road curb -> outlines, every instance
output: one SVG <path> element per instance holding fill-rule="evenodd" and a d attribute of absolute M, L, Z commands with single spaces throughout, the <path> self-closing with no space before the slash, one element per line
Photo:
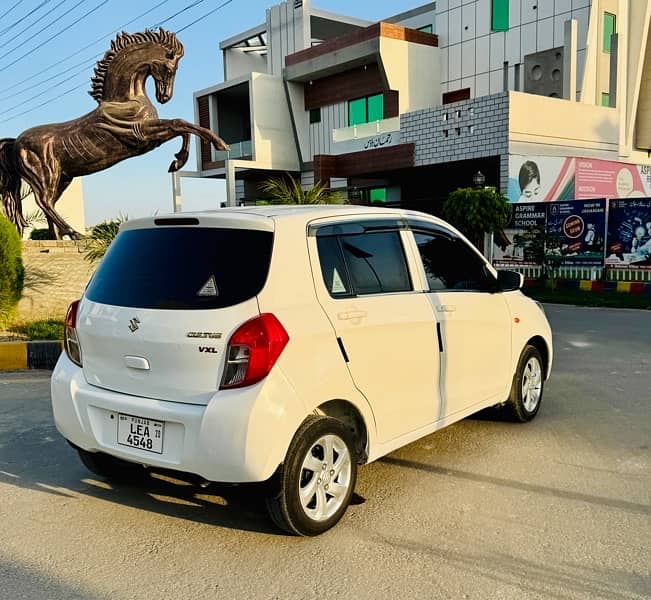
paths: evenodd
<path fill-rule="evenodd" d="M 55 365 L 62 350 L 62 341 L 18 341 L 16 342 L 0 342 L 0 371 L 27 369 L 41 369 L 52 370 Z"/>

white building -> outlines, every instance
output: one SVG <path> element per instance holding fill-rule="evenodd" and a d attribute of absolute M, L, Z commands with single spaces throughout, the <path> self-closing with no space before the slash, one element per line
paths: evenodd
<path fill-rule="evenodd" d="M 287 172 L 301 177 L 304 185 L 320 180 L 345 191 L 353 202 L 386 202 L 436 213 L 438 203 L 454 188 L 470 185 L 477 170 L 515 202 L 526 192 L 526 172 L 538 170 L 537 200 L 651 195 L 651 39 L 649 35 L 651 4 L 648 0 L 439 0 L 375 23 L 330 13 L 313 7 L 309 0 L 291 0 L 267 9 L 265 21 L 223 42 L 224 82 L 194 93 L 196 121 L 218 132 L 232 146 L 229 153 L 216 152 L 204 144 L 199 144 L 198 169 L 200 177 L 226 178 L 229 204 L 256 201 L 260 181 Z"/>

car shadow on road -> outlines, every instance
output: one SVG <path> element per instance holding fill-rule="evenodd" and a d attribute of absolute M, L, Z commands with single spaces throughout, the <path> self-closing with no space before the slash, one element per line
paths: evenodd
<path fill-rule="evenodd" d="M 419 470 L 444 476 L 480 483 L 486 483 L 521 491 L 530 492 L 561 499 L 566 499 L 588 503 L 601 507 L 613 508 L 643 515 L 651 515 L 651 506 L 613 498 L 608 498 L 524 482 L 444 467 L 409 460 L 389 455 L 381 458 L 380 462 L 396 466 Z"/>
<path fill-rule="evenodd" d="M 282 533 L 269 521 L 264 508 L 264 489 L 259 485 L 228 486 L 213 483 L 205 484 L 199 477 L 168 471 L 150 471 L 143 469 L 142 478 L 126 484 L 109 481 L 91 473 L 82 465 L 76 452 L 60 436 L 53 425 L 39 424 L 26 430 L 7 432 L 0 441 L 0 483 L 73 499 L 84 495 L 123 505 L 176 518 L 227 528 L 277 535 Z"/>
<path fill-rule="evenodd" d="M 99 595 L 77 586 L 59 580 L 46 572 L 38 570 L 33 566 L 23 564 L 13 558 L 0 556 L 0 581 L 2 582 L 0 590 L 0 597 L 9 599 L 28 598 L 39 598 L 75 600 L 93 600 L 108 599 L 108 595 Z"/>

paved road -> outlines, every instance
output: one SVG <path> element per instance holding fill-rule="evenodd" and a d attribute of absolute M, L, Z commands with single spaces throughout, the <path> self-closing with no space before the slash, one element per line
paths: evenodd
<path fill-rule="evenodd" d="M 2 373 L 0 380 L 0 599 L 155 599 L 465 598 L 575 598 L 617 600 L 651 598 L 651 454 L 651 312 L 547 307 L 556 337 L 556 367 L 541 412 L 535 422 L 523 426 L 482 418 L 469 419 L 411 445 L 361 470 L 357 491 L 367 501 L 352 507 L 337 528 L 316 540 L 285 537 L 271 527 L 254 497 L 239 498 L 232 492 L 152 478 L 137 487 L 112 486 L 86 472 L 52 425 L 46 373 Z"/>

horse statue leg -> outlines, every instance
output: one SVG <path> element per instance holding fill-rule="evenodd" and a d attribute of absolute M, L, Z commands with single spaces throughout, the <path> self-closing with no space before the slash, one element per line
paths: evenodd
<path fill-rule="evenodd" d="M 182 134 L 182 146 L 178 153 L 174 154 L 176 160 L 171 162 L 168 172 L 172 173 L 177 171 L 183 167 L 187 162 L 189 155 L 189 143 L 190 135 L 187 133 Z"/>
<path fill-rule="evenodd" d="M 175 155 L 177 160 L 172 162 L 169 169 L 170 172 L 176 171 L 184 165 L 187 160 L 189 139 L 190 134 L 198 136 L 203 140 L 213 145 L 216 150 L 223 151 L 229 150 L 229 146 L 218 136 L 210 130 L 196 125 L 182 119 L 160 119 L 147 121 L 140 128 L 144 137 L 156 141 L 160 144 L 178 136 L 183 137 L 183 144 L 181 150 Z"/>
<path fill-rule="evenodd" d="M 19 159 L 21 166 L 21 174 L 23 178 L 31 187 L 37 205 L 44 213 L 57 239 L 62 239 L 63 235 L 67 235 L 72 239 L 80 239 L 84 236 L 75 231 L 58 213 L 54 208 L 56 202 L 73 179 L 61 172 L 59 162 L 53 160 L 47 161 L 47 157 L 42 157 L 32 150 L 22 149 L 19 153 Z"/>

